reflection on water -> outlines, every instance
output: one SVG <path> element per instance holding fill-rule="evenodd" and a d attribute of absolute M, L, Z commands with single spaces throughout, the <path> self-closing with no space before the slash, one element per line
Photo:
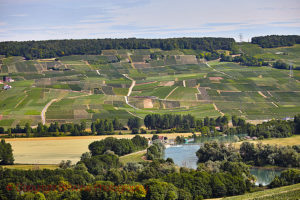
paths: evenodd
<path fill-rule="evenodd" d="M 183 145 L 176 145 L 165 149 L 165 153 L 164 157 L 165 159 L 168 158 L 168 157 L 173 159 L 175 164 L 179 166 L 191 168 L 196 169 L 197 167 L 197 161 L 198 159 L 196 155 L 196 151 L 198 151 L 200 147 L 200 145 L 198 144 L 189 145 L 191 144 L 185 145 L 187 144 Z"/>
<path fill-rule="evenodd" d="M 196 153 L 204 142 L 212 141 L 229 142 L 236 142 L 238 138 L 238 136 L 241 137 L 246 136 L 246 134 L 242 134 L 244 135 L 232 136 L 226 136 L 206 137 L 199 137 L 193 142 L 188 144 L 176 145 L 166 148 L 164 158 L 172 158 L 175 164 L 182 167 L 186 167 L 196 169 L 197 167 L 197 163 L 198 157 L 197 159 Z"/>
<path fill-rule="evenodd" d="M 250 168 L 250 173 L 256 177 L 257 179 L 255 185 L 259 185 L 260 184 L 264 186 L 267 185 L 272 182 L 276 175 L 279 176 L 280 176 L 281 170 L 275 169 L 268 169 L 256 168 L 252 168 L 251 170 Z"/>
<path fill-rule="evenodd" d="M 197 138 L 195 142 L 194 143 L 178 145 L 171 146 L 165 149 L 164 159 L 165 158 L 172 158 L 175 164 L 182 167 L 186 167 L 196 169 L 197 167 L 197 163 L 198 157 L 197 159 L 196 153 L 201 146 L 204 142 L 218 140 L 216 141 L 227 142 L 233 142 L 236 140 L 236 136 L 220 136 L 216 137 L 203 137 Z M 251 174 L 257 177 L 256 185 L 263 184 L 261 185 L 266 185 L 268 184 L 274 179 L 275 175 L 279 176 L 281 172 L 279 171 L 281 170 L 270 169 L 254 168 L 250 170 Z M 246 136 L 244 135 L 238 135 L 241 136 Z"/>

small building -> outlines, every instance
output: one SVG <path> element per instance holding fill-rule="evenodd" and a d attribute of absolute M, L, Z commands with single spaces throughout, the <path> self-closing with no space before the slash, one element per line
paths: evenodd
<path fill-rule="evenodd" d="M 221 127 L 220 126 L 216 126 L 215 129 L 220 132 L 221 132 Z"/>
<path fill-rule="evenodd" d="M 14 79 L 13 79 L 9 77 L 6 79 L 6 82 L 14 82 Z"/>
<path fill-rule="evenodd" d="M 3 76 L 3 82 L 14 82 L 14 78 L 13 80 L 12 78 L 7 76 Z"/>
<path fill-rule="evenodd" d="M 290 117 L 286 117 L 281 120 L 284 120 L 286 121 L 293 120 L 295 119 Z"/>
<path fill-rule="evenodd" d="M 11 89 L 13 87 L 9 85 L 4 85 L 3 89 L 6 90 Z"/>

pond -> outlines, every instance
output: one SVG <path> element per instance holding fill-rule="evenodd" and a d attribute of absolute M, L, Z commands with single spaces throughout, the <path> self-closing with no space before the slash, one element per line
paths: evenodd
<path fill-rule="evenodd" d="M 164 159 L 168 158 L 172 158 L 175 164 L 179 166 L 184 167 L 196 169 L 197 167 L 197 163 L 198 157 L 197 159 L 196 153 L 200 147 L 204 142 L 213 140 L 224 141 L 233 141 L 235 138 L 231 136 L 224 136 L 222 137 L 202 137 L 201 139 L 197 139 L 195 142 L 187 144 L 177 145 L 171 146 L 166 148 L 165 150 Z M 257 177 L 256 185 L 263 184 L 261 185 L 266 185 L 268 184 L 274 179 L 275 175 L 279 176 L 281 172 L 280 173 L 280 170 L 273 169 L 253 168 L 249 170 L 251 174 Z"/>
<path fill-rule="evenodd" d="M 256 177 L 257 179 L 255 183 L 255 185 L 259 185 L 260 184 L 264 186 L 267 185 L 272 182 L 276 175 L 279 176 L 280 176 L 282 170 L 277 169 L 273 169 L 257 168 L 251 168 L 250 171 L 250 173 Z"/>

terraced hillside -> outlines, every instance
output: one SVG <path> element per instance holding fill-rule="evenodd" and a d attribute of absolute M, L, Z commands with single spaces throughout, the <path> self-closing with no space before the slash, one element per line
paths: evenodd
<path fill-rule="evenodd" d="M 143 117 L 149 113 L 189 113 L 198 118 L 208 116 L 215 117 L 223 114 L 243 116 L 247 119 L 258 120 L 289 117 L 300 112 L 300 70 L 294 70 L 291 78 L 288 70 L 275 69 L 268 66 L 260 67 L 241 66 L 237 63 L 213 61 L 207 62 L 203 59 L 199 59 L 199 52 L 194 50 L 179 50 L 165 51 L 158 49 L 143 49 L 141 50 L 103 50 L 101 55 L 81 55 L 67 56 L 50 59 L 26 60 L 21 57 L 0 57 L 0 77 L 6 76 L 16 80 L 5 84 L 11 85 L 11 89 L 0 91 L 0 126 L 8 127 L 29 122 L 34 125 L 42 121 L 43 108 L 45 112 L 46 124 L 53 121 L 64 122 L 79 122 L 83 120 L 90 122 L 98 118 L 110 118 L 117 117 L 124 122 L 132 115 Z M 299 67 L 300 45 L 273 49 L 263 49 L 253 44 L 240 44 L 242 51 L 257 58 L 263 58 L 270 62 L 280 59 Z M 46 105 L 53 99 L 55 99 L 45 110 Z M 128 89 L 132 86 L 132 91 Z"/>

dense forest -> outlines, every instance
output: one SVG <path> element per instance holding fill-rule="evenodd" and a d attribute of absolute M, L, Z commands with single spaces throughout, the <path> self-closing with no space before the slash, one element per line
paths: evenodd
<path fill-rule="evenodd" d="M 257 44 L 263 48 L 273 48 L 285 46 L 291 46 L 295 44 L 300 44 L 300 36 L 298 35 L 285 35 L 287 36 L 281 35 L 269 35 L 271 36 L 267 36 L 253 37 L 251 41 L 252 44 Z"/>
<path fill-rule="evenodd" d="M 0 55 L 13 56 L 22 56 L 28 59 L 45 58 L 49 58 L 72 55 L 95 54 L 100 54 L 101 50 L 116 49 L 142 49 L 159 48 L 163 50 L 184 49 L 190 49 L 208 51 L 212 52 L 212 51 L 220 49 L 227 50 L 231 50 L 234 48 L 235 42 L 233 38 L 211 38 L 208 37 L 204 38 L 181 38 L 159 39 L 138 39 L 134 38 L 122 39 L 92 39 L 70 40 L 56 40 L 38 41 L 10 42 L 0 42 Z"/>

